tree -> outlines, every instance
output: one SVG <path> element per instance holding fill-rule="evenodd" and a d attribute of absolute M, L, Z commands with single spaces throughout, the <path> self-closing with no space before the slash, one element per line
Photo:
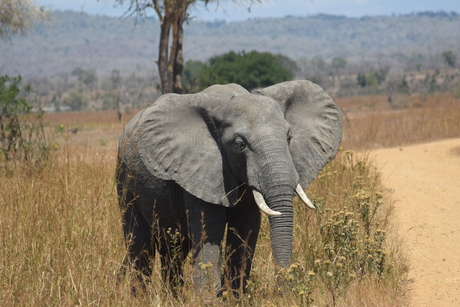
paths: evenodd
<path fill-rule="evenodd" d="M 49 13 L 41 6 L 36 5 L 35 3 L 29 0 L 2 0 L 0 3 L 0 37 L 3 38 L 10 39 L 14 35 L 19 34 L 24 35 L 34 24 L 38 20 L 49 20 Z"/>
<path fill-rule="evenodd" d="M 408 89 L 407 81 L 405 79 L 405 75 L 402 69 L 398 68 L 392 68 L 390 70 L 386 76 L 385 80 L 382 85 L 383 88 L 387 94 L 387 101 L 389 105 L 390 109 L 394 107 L 393 102 L 393 96 L 398 89 L 399 89 L 407 86 Z"/>
<path fill-rule="evenodd" d="M 339 76 L 339 72 L 346 67 L 348 63 L 347 62 L 344 58 L 340 57 L 334 57 L 331 62 L 331 67 L 335 72 L 336 75 Z"/>
<path fill-rule="evenodd" d="M 358 86 L 362 87 L 366 87 L 367 83 L 366 80 L 366 76 L 367 75 L 363 74 L 358 73 L 357 78 L 357 82 Z"/>
<path fill-rule="evenodd" d="M 79 67 L 75 67 L 70 74 L 72 76 L 77 77 L 78 81 L 83 85 L 89 90 L 91 91 L 95 88 L 97 84 L 97 80 L 96 71 L 92 69 L 85 70 Z"/>
<path fill-rule="evenodd" d="M 80 111 L 87 106 L 87 97 L 80 93 L 76 91 L 71 91 L 63 95 L 63 101 L 64 105 L 70 108 L 70 110 L 75 111 Z"/>
<path fill-rule="evenodd" d="M 183 77 L 182 82 L 183 80 L 183 92 L 186 93 L 194 93 L 200 90 L 199 80 L 199 76 L 203 69 L 205 68 L 206 64 L 198 60 L 191 60 L 187 61 L 184 68 Z"/>
<path fill-rule="evenodd" d="M 89 70 L 85 70 L 78 78 L 79 81 L 83 84 L 91 91 L 95 88 L 97 84 L 97 80 L 96 71 L 93 69 L 87 69 Z"/>
<path fill-rule="evenodd" d="M 451 51 L 450 50 L 442 53 L 442 56 L 447 65 L 455 69 L 456 65 L 457 56 Z"/>
<path fill-rule="evenodd" d="M 45 131 L 44 127 L 43 116 L 44 112 L 39 108 L 38 112 L 34 111 L 32 107 L 23 96 L 32 90 L 32 85 L 26 85 L 21 93 L 20 87 L 22 80 L 21 76 L 13 77 L 6 75 L 0 75 L 0 165 L 9 171 L 9 162 L 29 162 L 36 166 L 40 166 L 43 161 L 48 159 L 50 152 L 53 147 L 53 142 Z"/>
<path fill-rule="evenodd" d="M 206 5 L 211 2 L 215 2 L 218 4 L 219 0 L 129 0 L 129 7 L 126 15 L 130 16 L 135 15 L 138 20 L 148 17 L 148 10 L 153 9 L 160 21 L 160 25 L 161 29 L 160 33 L 159 54 L 157 63 L 161 84 L 161 89 L 163 93 L 182 93 L 182 75 L 184 66 L 184 62 L 182 50 L 183 44 L 183 23 L 189 18 L 188 9 L 199 2 L 203 2 Z M 241 0 L 240 2 L 250 5 L 256 1 L 261 0 Z M 115 0 L 117 3 L 122 4 L 128 0 Z M 171 45 L 169 42 L 172 30 L 172 40 Z"/>
<path fill-rule="evenodd" d="M 209 64 L 205 66 L 199 75 L 199 82 L 202 89 L 216 83 L 224 84 L 231 83 L 237 83 L 249 90 L 256 88 L 269 86 L 281 82 L 293 79 L 296 70 L 298 69 L 296 63 L 287 57 L 279 54 L 276 55 L 269 52 L 264 52 L 252 51 L 248 53 L 244 52 L 236 53 L 232 51 L 222 55 L 213 57 L 209 60 Z"/>

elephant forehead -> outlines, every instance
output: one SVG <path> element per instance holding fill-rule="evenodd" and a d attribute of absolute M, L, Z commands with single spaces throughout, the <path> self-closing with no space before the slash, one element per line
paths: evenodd
<path fill-rule="evenodd" d="M 249 123 L 256 124 L 262 122 L 271 121 L 284 118 L 284 112 L 280 103 L 271 98 L 252 94 L 247 94 L 245 95 L 238 95 L 233 97 L 231 101 L 227 106 L 227 116 L 232 116 L 244 119 Z"/>

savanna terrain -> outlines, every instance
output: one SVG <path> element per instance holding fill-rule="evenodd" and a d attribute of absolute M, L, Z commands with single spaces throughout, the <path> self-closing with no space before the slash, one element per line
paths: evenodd
<path fill-rule="evenodd" d="M 343 140 L 339 154 L 322 172 L 306 192 L 317 207 L 317 211 L 307 210 L 295 200 L 294 265 L 288 271 L 275 274 L 270 248 L 268 224 L 264 219 L 256 252 L 253 271 L 246 295 L 239 300 L 227 295 L 208 304 L 218 306 L 454 306 L 458 301 L 458 280 L 459 262 L 454 238 L 458 232 L 457 197 L 450 193 L 458 183 L 459 147 L 456 143 L 460 137 L 460 100 L 449 94 L 434 94 L 426 96 L 399 96 L 401 108 L 388 108 L 386 96 L 360 96 L 334 99 L 345 114 Z M 202 306 L 201 298 L 192 296 L 190 265 L 185 266 L 185 283 L 177 299 L 162 285 L 157 260 L 152 264 L 155 268 L 151 283 L 144 292 L 131 296 L 131 286 L 135 281 L 131 274 L 120 277 L 118 273 L 125 251 L 115 189 L 116 149 L 118 137 L 132 113 L 119 122 L 115 111 L 52 113 L 46 115 L 47 131 L 57 142 L 47 161 L 37 164 L 22 164 L 0 171 L 0 301 L 2 306 L 50 305 L 55 306 L 83 305 L 112 306 L 151 305 L 166 306 Z M 449 139 L 447 143 L 408 146 Z"/>

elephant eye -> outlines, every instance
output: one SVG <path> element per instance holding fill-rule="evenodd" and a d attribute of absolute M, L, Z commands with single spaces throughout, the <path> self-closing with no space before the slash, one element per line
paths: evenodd
<path fill-rule="evenodd" d="M 240 153 L 246 148 L 246 144 L 245 143 L 241 137 L 237 137 L 234 139 L 234 143 L 233 145 L 235 150 Z"/>

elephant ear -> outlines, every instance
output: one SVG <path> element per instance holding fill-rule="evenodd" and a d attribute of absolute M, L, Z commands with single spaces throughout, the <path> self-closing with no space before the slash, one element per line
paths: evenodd
<path fill-rule="evenodd" d="M 226 156 L 221 149 L 219 139 L 214 121 L 208 110 L 219 108 L 225 101 L 217 95 L 199 93 L 191 95 L 166 94 L 162 96 L 130 122 L 125 130 L 125 135 L 129 135 L 129 141 L 136 140 L 138 150 L 135 154 L 139 160 L 140 168 L 158 178 L 165 180 L 173 180 L 191 194 L 207 202 L 232 207 L 238 198 L 237 185 L 237 180 L 231 172 Z"/>
<path fill-rule="evenodd" d="M 342 114 L 329 95 L 319 86 L 307 80 L 298 80 L 278 84 L 256 91 L 258 93 L 274 98 L 285 105 L 285 118 L 290 125 L 292 133 L 292 139 L 289 147 L 291 155 L 300 178 L 299 181 L 303 188 L 307 188 L 316 177 L 323 167 L 336 156 L 342 137 Z"/>

